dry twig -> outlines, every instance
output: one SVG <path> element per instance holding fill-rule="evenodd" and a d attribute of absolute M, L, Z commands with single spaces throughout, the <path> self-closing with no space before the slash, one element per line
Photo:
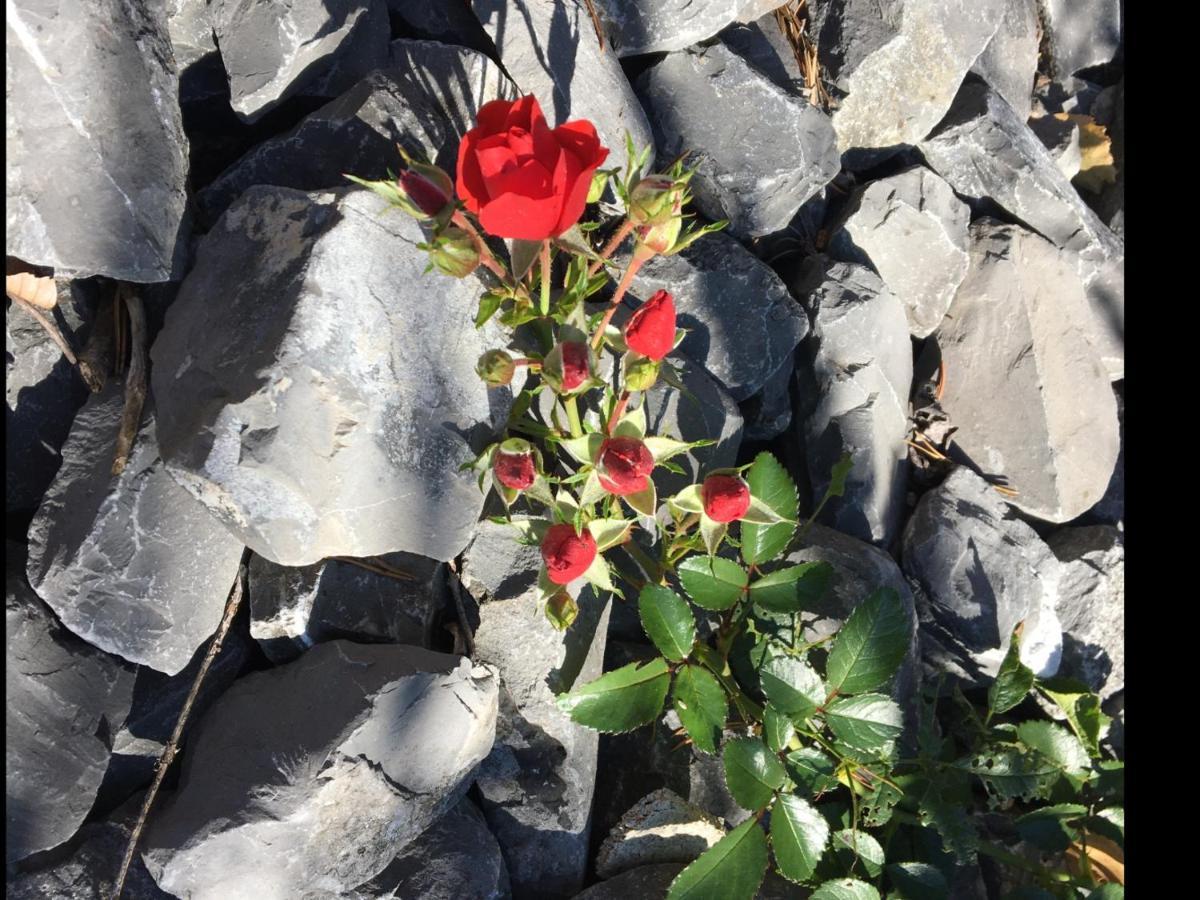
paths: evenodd
<path fill-rule="evenodd" d="M 77 365 L 77 359 L 63 335 L 54 322 L 46 317 L 43 312 L 27 300 L 10 294 L 11 298 L 37 321 L 60 349 L 67 360 L 73 365 Z"/>
<path fill-rule="evenodd" d="M 113 475 L 120 475 L 126 466 L 140 423 L 147 387 L 146 327 L 144 308 L 141 297 L 130 287 L 124 285 L 118 288 L 118 298 L 123 294 L 124 302 L 129 314 L 131 355 L 125 386 L 125 402 L 120 429 L 117 440 L 116 451 L 111 471 Z"/>
<path fill-rule="evenodd" d="M 413 581 L 417 578 L 412 574 L 390 566 L 376 557 L 364 559 L 342 556 L 331 557 L 337 561 L 357 566 L 373 573 L 403 581 Z"/>
<path fill-rule="evenodd" d="M 115 299 L 109 298 L 101 304 L 94 321 L 93 327 L 84 348 L 79 355 L 78 364 L 80 375 L 93 393 L 102 391 L 114 367 L 114 336 L 113 317 L 109 307 L 115 306 Z"/>

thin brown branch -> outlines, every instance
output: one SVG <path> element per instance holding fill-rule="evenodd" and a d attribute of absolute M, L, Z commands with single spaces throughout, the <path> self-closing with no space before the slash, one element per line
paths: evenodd
<path fill-rule="evenodd" d="M 164 778 L 178 751 L 181 736 L 204 679 L 213 661 L 218 653 L 242 602 L 244 581 L 247 569 L 249 554 L 248 549 L 243 552 L 242 559 L 228 598 L 223 618 L 211 642 L 193 682 L 171 736 L 157 765 L 154 779 L 146 795 L 138 818 L 131 833 L 124 857 L 111 896 L 111 900 L 119 900 L 142 832 L 145 826 L 151 807 Z"/>
<path fill-rule="evenodd" d="M 593 0 L 584 0 L 591 18 L 598 39 L 600 52 L 605 49 L 605 40 L 601 23 L 597 12 L 593 4 Z"/>
<path fill-rule="evenodd" d="M 114 333 L 113 316 L 109 308 L 115 305 L 115 299 L 111 297 L 102 302 L 95 318 L 93 327 L 84 348 L 79 355 L 78 367 L 80 374 L 91 391 L 96 394 L 102 391 L 113 368 L 114 362 Z"/>
<path fill-rule="evenodd" d="M 416 576 L 412 574 L 390 566 L 377 558 L 363 559 L 344 556 L 331 557 L 337 561 L 353 565 L 383 576 L 404 581 L 416 581 Z"/>
<path fill-rule="evenodd" d="M 126 467 L 140 424 L 147 388 L 147 360 L 145 312 L 141 297 L 131 288 L 124 286 L 118 289 L 118 297 L 123 294 L 124 302 L 129 314 L 131 351 L 129 368 L 125 383 L 125 402 L 120 429 L 117 440 L 116 451 L 111 471 L 113 475 L 120 475 Z"/>
<path fill-rule="evenodd" d="M 77 366 L 78 362 L 66 339 L 53 321 L 47 318 L 40 309 L 28 301 L 21 297 L 10 294 L 8 296 L 20 307 L 36 320 L 60 349 L 67 360 L 73 365 Z"/>

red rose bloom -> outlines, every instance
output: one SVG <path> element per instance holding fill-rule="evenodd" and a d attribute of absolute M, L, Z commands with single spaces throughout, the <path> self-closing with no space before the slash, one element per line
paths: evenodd
<path fill-rule="evenodd" d="M 653 456 L 643 442 L 635 438 L 619 437 L 606 440 L 601 447 L 600 458 L 602 473 L 599 478 L 601 486 L 607 491 L 619 496 L 623 496 L 640 492 L 648 487 L 649 475 L 655 466 Z"/>
<path fill-rule="evenodd" d="M 476 215 L 486 232 L 499 237 L 538 241 L 563 234 L 582 217 L 593 175 L 607 157 L 609 150 L 601 146 L 593 124 L 585 120 L 569 122 L 550 130 L 535 97 L 529 95 L 514 102 L 498 100 L 487 103 L 479 110 L 476 127 L 467 132 L 460 145 L 457 166 L 457 190 L 467 209 Z"/>
<path fill-rule="evenodd" d="M 563 391 L 572 391 L 579 387 L 590 375 L 589 351 L 587 345 L 581 342 L 563 342 L 562 347 L 562 374 L 561 383 Z"/>
<path fill-rule="evenodd" d="M 738 520 L 743 517 L 749 508 L 751 500 L 750 490 L 746 482 L 737 476 L 723 475 L 710 475 L 703 483 L 701 491 L 705 514 L 714 521 L 725 523 Z"/>
<path fill-rule="evenodd" d="M 493 467 L 498 481 L 504 486 L 514 490 L 522 491 L 530 487 L 536 479 L 536 471 L 532 452 L 506 452 L 501 448 L 496 451 L 493 461 Z"/>
<path fill-rule="evenodd" d="M 577 533 L 570 524 L 558 524 L 550 527 L 542 540 L 541 553 L 547 569 L 547 577 L 555 584 L 564 585 L 581 576 L 593 562 L 597 553 L 597 544 L 590 532 L 585 528 L 582 533 Z"/>
<path fill-rule="evenodd" d="M 676 333 L 676 312 L 672 295 L 664 290 L 659 290 L 631 316 L 624 329 L 625 342 L 632 350 L 656 361 L 664 358 L 674 346 Z"/>

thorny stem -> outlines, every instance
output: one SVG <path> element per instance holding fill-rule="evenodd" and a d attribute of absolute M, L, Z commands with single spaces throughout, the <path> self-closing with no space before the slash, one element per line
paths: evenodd
<path fill-rule="evenodd" d="M 627 406 L 631 395 L 630 391 L 626 390 L 622 394 L 615 406 L 609 418 L 606 428 L 607 435 L 611 437 L 615 428 L 624 412 Z"/>
<path fill-rule="evenodd" d="M 630 219 L 626 218 L 601 251 L 598 259 L 593 261 L 586 272 L 589 278 L 595 275 L 604 263 L 624 240 L 634 229 L 634 224 Z"/>
<path fill-rule="evenodd" d="M 480 262 L 504 284 L 508 287 L 515 289 L 515 285 L 504 267 L 496 258 L 478 231 L 461 210 L 456 210 L 452 218 L 452 222 L 460 227 L 470 235 L 480 255 Z"/>
<path fill-rule="evenodd" d="M 609 306 L 592 339 L 592 347 L 597 350 L 600 348 L 607 328 L 621 300 L 628 289 L 636 273 L 650 257 L 635 254 L 621 280 L 618 284 Z"/>
<path fill-rule="evenodd" d="M 540 300 L 540 311 L 543 316 L 549 315 L 550 307 L 550 291 L 551 281 L 550 258 L 550 241 L 547 239 L 542 241 L 540 252 L 541 287 Z"/>

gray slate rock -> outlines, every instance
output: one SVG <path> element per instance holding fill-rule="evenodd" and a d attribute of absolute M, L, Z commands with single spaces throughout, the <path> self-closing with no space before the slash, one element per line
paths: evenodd
<path fill-rule="evenodd" d="M 721 384 L 736 401 L 742 401 L 759 391 L 782 367 L 790 373 L 793 351 L 810 329 L 803 310 L 775 272 L 728 235 L 721 233 L 707 235 L 679 254 L 655 257 L 635 275 L 627 307 L 633 309 L 660 288 L 673 294 L 679 326 L 690 331 L 678 351 L 699 364 Z"/>
<path fill-rule="evenodd" d="M 1069 180 L 1079 173 L 1081 165 L 1080 130 L 1078 124 L 1069 120 L 1060 119 L 1053 115 L 1046 115 L 1041 117 L 1030 119 L 1028 124 L 1030 128 L 1050 153 L 1059 168 Z"/>
<path fill-rule="evenodd" d="M 500 681 L 500 713 L 494 750 L 481 766 L 477 778 L 483 812 L 503 851 L 515 896 L 535 898 L 565 897 L 582 887 L 588 869 L 590 826 L 597 758 L 598 733 L 575 723 L 556 705 L 555 695 L 601 675 L 611 603 L 586 587 L 576 594 L 580 614 L 569 630 L 558 633 L 546 622 L 536 601 L 536 581 L 540 556 L 516 545 L 514 529 L 485 521 L 465 556 L 462 582 L 479 605 L 480 623 L 475 633 L 476 658 L 498 668 Z M 495 564 L 506 554 L 517 559 L 506 566 Z M 493 593 L 485 584 L 500 588 Z"/>
<path fill-rule="evenodd" d="M 640 900 L 644 898 L 665 897 L 672 881 L 683 869 L 684 865 L 673 863 L 662 863 L 651 865 L 641 866 L 594 885 L 575 896 L 572 900 Z M 786 881 L 772 870 L 768 870 L 763 883 L 756 895 L 757 900 L 804 900 L 811 895 L 808 890 Z"/>
<path fill-rule="evenodd" d="M 722 838 L 725 831 L 719 820 L 690 803 L 671 790 L 664 788 L 649 794 L 629 809 L 605 839 L 597 853 L 596 872 L 599 878 L 608 878 L 639 866 L 660 863 L 690 863 Z"/>
<path fill-rule="evenodd" d="M 470 0 L 474 12 L 494 42 L 502 64 L 522 94 L 535 94 L 551 127 L 578 119 L 589 119 L 596 127 L 602 146 L 611 149 L 605 167 L 626 166 L 626 130 L 630 134 L 636 151 L 652 143 L 650 126 L 609 43 L 601 50 L 590 14 L 582 0 Z M 655 154 L 652 146 L 647 165 L 652 172 Z"/>
<path fill-rule="evenodd" d="M 928 134 L 950 107 L 965 75 L 993 38 L 1002 15 L 1005 0 L 905 0 L 897 32 L 860 60 L 852 70 L 843 63 L 836 74 L 846 92 L 832 116 L 839 152 L 864 148 L 891 148 L 915 143 Z"/>
<path fill-rule="evenodd" d="M 907 469 L 908 399 L 912 378 L 912 356 L 908 322 L 901 302 L 869 268 L 849 263 L 823 264 L 818 260 L 793 288 L 811 312 L 816 343 L 813 364 L 800 370 L 800 396 L 808 407 L 804 422 L 809 475 L 815 497 L 823 496 L 833 467 L 845 451 L 851 454 L 852 464 L 843 496 L 830 501 L 822 512 L 821 521 L 857 538 L 886 547 L 899 529 L 904 504 Z"/>
<path fill-rule="evenodd" d="M 179 75 L 179 101 L 183 107 L 209 99 L 224 104 L 228 102 L 229 84 L 213 34 L 212 22 L 209 17 L 207 0 L 170 0 L 168 7 L 168 29 Z"/>
<path fill-rule="evenodd" d="M 384 0 L 293 0 L 285 5 L 264 0 L 213 0 L 209 7 L 209 15 L 229 81 L 232 107 L 243 120 L 251 123 L 295 94 L 336 95 L 367 73 L 386 62 L 389 25 Z"/>
<path fill-rule="evenodd" d="M 847 93 L 849 76 L 873 53 L 886 45 L 899 34 L 906 0 L 812 0 L 808 3 L 809 23 L 806 30 L 815 43 L 822 68 L 840 94 Z"/>
<path fill-rule="evenodd" d="M 6 541 L 6 862 L 11 863 L 60 844 L 73 836 L 92 806 L 110 758 L 109 738 L 128 714 L 134 683 L 134 668 L 98 650 L 64 629 L 28 586 L 24 576 L 24 546 Z"/>
<path fill-rule="evenodd" d="M 893 176 L 874 181 L 856 190 L 849 199 L 840 231 L 835 232 L 830 244 L 830 253 L 840 259 L 872 266 L 903 304 L 912 337 L 925 338 L 936 328 L 946 313 L 967 270 L 969 209 L 936 174 L 922 167 L 915 167 Z"/>
<path fill-rule="evenodd" d="M 803 203 L 818 193 L 839 171 L 839 158 L 829 117 L 802 98 L 781 88 L 721 43 L 670 55 L 642 74 L 635 85 L 649 116 L 660 158 L 671 159 L 688 149 L 697 153 L 698 170 L 690 184 L 697 208 L 711 220 L 729 218 L 728 233 L 742 239 L 783 230 Z"/>
<path fill-rule="evenodd" d="M 1004 0 L 1002 17 L 994 36 L 972 66 L 971 71 L 980 76 L 1001 95 L 1021 119 L 1028 119 L 1031 111 L 1033 90 L 1038 67 L 1039 43 L 1038 0 Z"/>
<path fill-rule="evenodd" d="M 430 646 L 435 618 L 447 599 L 445 564 L 410 554 L 390 554 L 379 561 L 412 577 L 407 581 L 376 573 L 349 562 L 330 560 L 300 568 L 283 567 L 255 555 L 250 562 L 248 596 L 252 617 L 250 632 L 268 658 L 277 663 L 292 660 L 314 644 L 341 637 L 365 643 L 378 642 Z"/>
<path fill-rule="evenodd" d="M 346 171 L 368 180 L 383 179 L 400 167 L 396 145 L 401 143 L 410 154 L 433 161 L 451 174 L 455 171 L 459 139 L 474 125 L 478 109 L 490 100 L 515 98 L 515 87 L 488 58 L 475 51 L 428 41 L 398 40 L 392 43 L 387 67 L 367 76 L 344 94 L 302 120 L 292 131 L 262 142 L 218 176 L 197 198 L 205 222 L 212 222 L 251 185 L 269 184 L 305 190 L 344 187 Z"/>
<path fill-rule="evenodd" d="M 384 213 L 386 202 L 362 188 L 310 194 L 262 185 L 247 190 L 199 244 L 196 261 L 151 351 L 161 447 L 173 475 L 258 554 L 281 565 L 306 566 L 330 556 L 366 557 L 400 550 L 444 561 L 461 552 L 473 532 L 484 500 L 471 473 L 458 471 L 491 439 L 493 421 L 504 421 L 511 395 L 507 388 L 489 392 L 473 370 L 483 350 L 505 343 L 496 326 L 470 329 L 481 286 L 475 277 L 459 280 L 423 273 L 428 257 L 415 247 L 425 236 L 411 217 Z"/>
<path fill-rule="evenodd" d="M 76 412 L 89 395 L 86 385 L 59 348 L 30 314 L 10 301 L 6 311 L 6 511 L 35 510 L 61 463 L 60 450 L 67 437 Z M 73 348 L 82 349 L 94 315 L 93 299 L 81 283 L 59 282 L 58 306 L 53 314 L 62 333 Z"/>
<path fill-rule="evenodd" d="M 146 398 L 142 423 L 125 469 L 119 477 L 109 474 L 124 403 L 124 386 L 113 382 L 100 394 L 92 396 L 78 414 L 63 450 L 63 464 L 30 525 L 28 573 L 32 586 L 72 631 L 97 647 L 173 676 L 187 665 L 198 648 L 217 628 L 242 555 L 242 543 L 171 477 L 159 456 L 153 397 Z"/>
<path fill-rule="evenodd" d="M 1048 538 L 1047 543 L 1061 564 L 1058 611 L 1064 630 L 1063 658 L 1060 673 L 1083 681 L 1105 701 L 1124 689 L 1125 608 L 1124 548 L 1122 532 L 1111 525 L 1085 527 L 1069 527 L 1058 530 Z"/>
<path fill-rule="evenodd" d="M 773 15 L 765 15 L 756 21 L 732 25 L 721 32 L 720 39 L 722 43 L 751 66 L 787 92 L 807 97 L 807 90 L 803 74 L 797 62 L 791 45 Z"/>
<path fill-rule="evenodd" d="M 902 567 L 913 586 L 920 623 L 920 641 L 924 662 L 935 671 L 947 671 L 979 687 L 993 679 L 1008 648 L 1013 627 L 1023 620 L 1020 659 L 1040 677 L 1052 676 L 1058 670 L 1063 650 L 1062 627 L 1056 612 L 1061 565 L 1032 528 L 1017 518 L 991 486 L 967 467 L 958 466 L 942 484 L 923 495 L 907 524 L 903 535 Z"/>
<path fill-rule="evenodd" d="M 1113 392 L 1087 328 L 1087 304 L 1077 280 L 1059 251 L 1040 237 L 1020 228 L 983 218 L 972 227 L 971 267 L 937 336 L 947 374 L 941 404 L 956 429 L 953 442 L 981 473 L 1004 477 L 1018 493 L 1008 501 L 1027 514 L 1048 522 L 1066 522 L 1082 514 L 1101 499 L 1112 475 L 1119 449 L 1119 427 Z"/>
<path fill-rule="evenodd" d="M 739 21 L 753 21 L 783 4 L 786 0 L 596 0 L 597 10 L 606 27 L 606 32 L 618 56 L 632 56 L 649 53 L 681 50 L 715 35 L 730 24 Z"/>
<path fill-rule="evenodd" d="M 143 856 L 158 885 L 169 892 L 198 900 L 206 898 L 320 896 L 350 890 L 381 873 L 404 847 L 462 798 L 473 770 L 489 751 L 495 734 L 497 683 L 492 672 L 465 659 L 409 646 L 365 645 L 336 641 L 316 646 L 295 662 L 242 678 L 206 713 L 189 743 L 178 791 L 161 805 L 144 835 Z"/>
<path fill-rule="evenodd" d="M 1101 355 L 1113 381 L 1123 377 L 1124 248 L 1122 243 L 1085 203 L 1044 145 L 998 94 L 979 82 L 968 81 L 962 88 L 948 115 L 919 147 L 929 165 L 951 184 L 957 193 L 977 205 L 990 200 L 1068 253 L 1087 291 L 1096 336 L 1101 345 Z"/>
<path fill-rule="evenodd" d="M 1121 12 L 1121 0 L 1041 0 L 1047 37 L 1048 57 L 1051 75 L 1058 77 L 1070 76 L 1079 70 L 1108 63 L 1114 58 L 1120 45 L 1122 29 Z"/>
<path fill-rule="evenodd" d="M 52 266 L 58 275 L 82 277 L 98 274 L 127 282 L 158 282 L 180 277 L 187 243 L 185 184 L 188 172 L 188 152 L 178 102 L 178 84 L 165 12 L 161 4 L 131 4 L 110 0 L 68 4 L 55 0 L 15 0 L 7 6 L 6 49 L 6 135 L 6 254 L 36 265 Z"/>
<path fill-rule="evenodd" d="M 464 798 L 402 850 L 383 872 L 347 896 L 347 900 L 399 900 L 404 897 L 425 900 L 508 900 L 511 896 L 507 870 L 498 844 L 479 809 L 469 799 Z"/>
<path fill-rule="evenodd" d="M 431 3 L 426 0 L 385 0 L 391 18 L 402 22 L 406 32 L 424 40 L 437 41 L 447 45 L 457 45 L 486 53 L 490 41 L 466 0 L 449 0 L 449 2 Z"/>

